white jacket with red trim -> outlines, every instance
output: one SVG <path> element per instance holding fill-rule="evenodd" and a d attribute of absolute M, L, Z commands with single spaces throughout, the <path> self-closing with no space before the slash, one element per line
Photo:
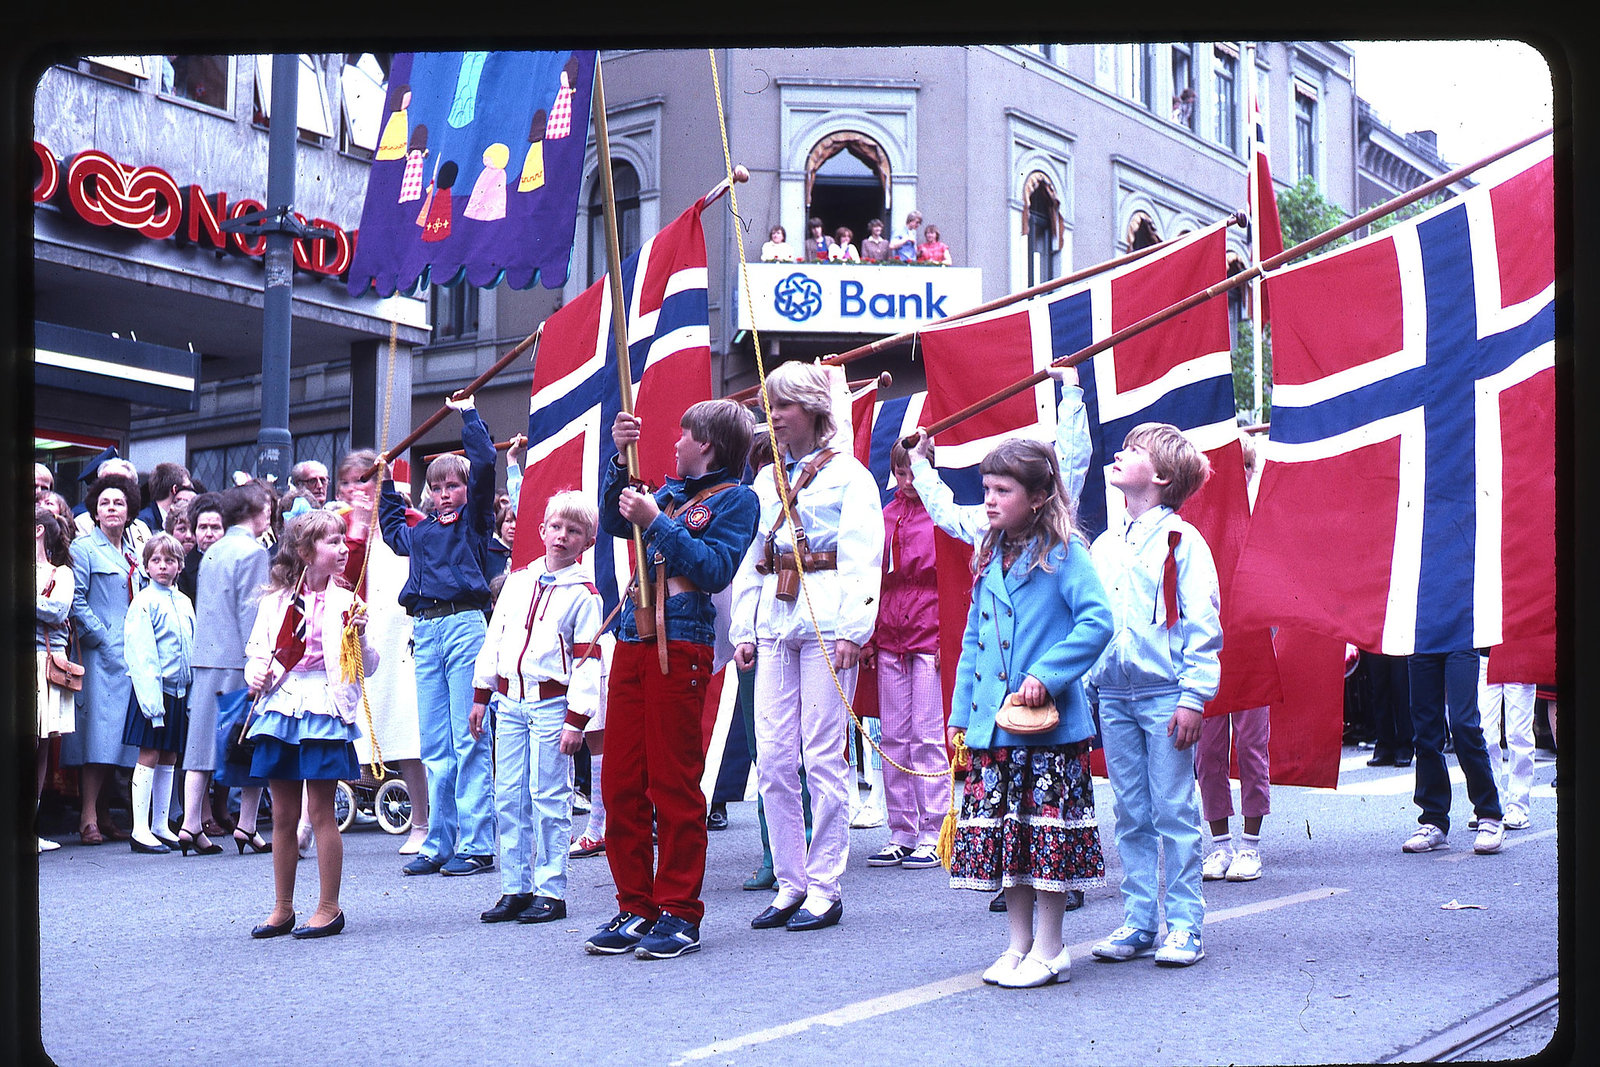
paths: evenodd
<path fill-rule="evenodd" d="M 581 731 L 599 708 L 602 674 L 601 650 L 598 641 L 603 616 L 602 599 L 593 583 L 591 566 L 583 560 L 554 572 L 547 571 L 543 557 L 508 574 L 497 601 L 474 669 L 475 698 L 484 704 L 504 681 L 506 695 L 511 699 L 537 701 L 541 682 L 566 686 L 567 724 Z"/>

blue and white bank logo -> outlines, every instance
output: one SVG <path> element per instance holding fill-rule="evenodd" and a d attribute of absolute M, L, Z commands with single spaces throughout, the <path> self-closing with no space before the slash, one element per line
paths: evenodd
<path fill-rule="evenodd" d="M 777 312 L 794 322 L 802 322 L 821 312 L 823 303 L 821 286 L 818 282 L 801 272 L 795 272 L 780 280 L 774 288 L 774 307 Z"/>

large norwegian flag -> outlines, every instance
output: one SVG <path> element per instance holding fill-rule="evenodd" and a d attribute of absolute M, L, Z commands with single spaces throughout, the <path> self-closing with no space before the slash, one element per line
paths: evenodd
<path fill-rule="evenodd" d="M 1387 655 L 1452 651 L 1550 635 L 1555 630 L 1554 331 L 1553 163 L 1547 138 L 1480 173 L 1480 186 L 1419 218 L 1267 278 L 1274 338 L 1274 416 L 1255 513 L 1239 567 L 1246 617 L 1262 624 L 1293 624 Z"/>
<path fill-rule="evenodd" d="M 1230 332 L 1226 301 L 1218 297 L 1132 337 L 1078 366 L 1089 422 L 1092 458 L 1079 506 L 1079 523 L 1091 538 L 1122 513 L 1121 493 L 1107 491 L 1103 473 L 1131 428 L 1146 421 L 1168 422 L 1185 431 L 1211 458 L 1214 477 L 1183 507 L 1183 515 L 1201 531 L 1217 560 L 1224 612 L 1223 686 L 1207 710 L 1213 715 L 1271 703 L 1282 694 L 1269 631 L 1232 626 L 1228 613 L 1233 565 L 1250 512 L 1232 388 Z M 1220 224 L 1177 241 L 1135 263 L 1049 295 L 921 332 L 929 385 L 921 422 L 928 425 L 985 397 L 998 386 L 1024 378 L 1224 279 L 1226 271 L 1226 232 Z M 960 503 L 981 503 L 980 461 L 1000 440 L 1018 435 L 1053 443 L 1059 388 L 1048 378 L 1032 390 L 1020 393 L 938 435 L 938 468 Z M 972 578 L 940 556 L 941 641 L 947 673 L 957 660 Z"/>
<path fill-rule="evenodd" d="M 703 198 L 643 245 L 621 266 L 635 411 L 645 427 L 639 450 L 641 477 L 654 486 L 675 472 L 674 446 L 682 413 L 694 403 L 711 398 L 706 254 L 700 215 L 708 201 Z M 621 405 L 620 377 L 617 369 L 610 280 L 606 275 L 547 320 L 539 344 L 532 387 L 525 473 L 518 501 L 521 515 L 542 517 L 545 501 L 556 491 L 573 488 L 598 497 L 603 466 L 616 454 L 609 429 Z M 627 543 L 601 536 L 593 549 L 596 580 L 609 613 L 625 586 L 631 569 Z M 520 526 L 513 550 L 513 566 L 519 567 L 544 554 L 537 522 L 528 517 Z"/>

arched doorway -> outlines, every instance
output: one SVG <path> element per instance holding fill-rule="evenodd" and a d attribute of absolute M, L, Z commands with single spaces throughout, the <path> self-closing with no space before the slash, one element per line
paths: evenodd
<path fill-rule="evenodd" d="M 886 237 L 893 229 L 886 207 L 890 185 L 890 168 L 887 154 L 873 138 L 855 131 L 840 131 L 822 138 L 811 150 L 806 161 L 806 190 L 807 218 L 821 218 L 826 235 L 832 236 L 841 225 L 852 230 L 852 242 L 859 250 L 861 241 L 868 233 L 868 222 L 874 218 L 884 219 Z M 808 229 L 803 231 L 801 239 L 810 234 Z"/>

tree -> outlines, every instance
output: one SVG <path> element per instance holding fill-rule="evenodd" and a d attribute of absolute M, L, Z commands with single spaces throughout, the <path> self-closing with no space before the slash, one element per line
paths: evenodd
<path fill-rule="evenodd" d="M 1238 325 L 1231 355 L 1233 387 L 1237 412 L 1254 413 L 1254 373 L 1253 328 L 1249 318 L 1242 318 Z M 1272 369 L 1270 324 L 1263 323 L 1262 348 L 1263 398 L 1259 422 L 1270 422 Z"/>
<path fill-rule="evenodd" d="M 1304 175 L 1295 186 L 1279 195 L 1277 201 L 1284 246 L 1290 248 L 1325 232 L 1344 222 L 1348 217 L 1344 211 L 1323 196 L 1312 177 Z M 1346 235 L 1316 250 L 1319 254 L 1348 243 L 1353 239 Z"/>

